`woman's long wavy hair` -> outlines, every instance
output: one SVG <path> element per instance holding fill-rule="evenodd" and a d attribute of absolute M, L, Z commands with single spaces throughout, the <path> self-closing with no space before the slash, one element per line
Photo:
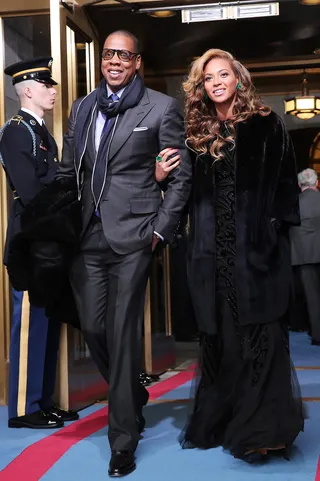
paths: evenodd
<path fill-rule="evenodd" d="M 187 125 L 187 140 L 192 149 L 200 153 L 207 153 L 209 143 L 211 143 L 210 149 L 210 153 L 215 159 L 219 159 L 223 158 L 222 148 L 228 142 L 234 144 L 235 140 L 235 127 L 238 123 L 246 120 L 256 114 L 263 116 L 267 116 L 271 111 L 270 107 L 262 103 L 260 99 L 255 93 L 255 89 L 252 82 L 250 74 L 247 69 L 228 52 L 218 49 L 210 49 L 192 64 L 188 79 L 183 83 L 183 87 L 185 94 L 185 118 Z M 232 67 L 233 71 L 241 85 L 240 89 L 236 91 L 236 97 L 232 117 L 228 119 L 228 128 L 231 134 L 225 138 L 221 135 L 221 122 L 219 121 L 214 103 L 206 96 L 206 92 L 204 88 L 204 72 L 206 65 L 213 59 L 223 59 L 228 61 Z"/>

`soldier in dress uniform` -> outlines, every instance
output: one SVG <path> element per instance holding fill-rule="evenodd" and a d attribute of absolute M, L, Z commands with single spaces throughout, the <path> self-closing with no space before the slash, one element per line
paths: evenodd
<path fill-rule="evenodd" d="M 57 146 L 54 139 L 47 130 L 43 119 L 44 113 L 53 109 L 56 95 L 55 82 L 51 76 L 52 57 L 43 57 L 17 63 L 6 68 L 5 73 L 10 75 L 21 104 L 18 114 L 12 117 L 0 130 L 0 159 L 5 170 L 9 185 L 13 192 L 13 201 L 8 226 L 4 258 L 4 264 L 7 265 L 10 243 L 20 229 L 20 215 L 25 207 L 47 183 L 53 181 L 58 161 Z M 42 429 L 63 427 L 64 422 L 78 419 L 77 412 L 61 410 L 53 404 L 52 397 L 54 391 L 60 330 L 60 323 L 46 319 L 45 310 L 29 303 L 28 292 L 12 290 L 13 302 L 13 313 L 11 326 L 9 395 L 9 416 L 8 427 L 13 428 L 25 427 Z"/>

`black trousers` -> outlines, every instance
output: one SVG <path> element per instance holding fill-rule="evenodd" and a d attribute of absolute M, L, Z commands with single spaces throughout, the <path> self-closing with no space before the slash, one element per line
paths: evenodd
<path fill-rule="evenodd" d="M 90 352 L 102 375 L 109 385 L 109 442 L 112 450 L 135 450 L 140 436 L 136 419 L 137 414 L 141 414 L 142 404 L 146 402 L 147 391 L 139 384 L 139 373 L 141 368 L 143 308 L 149 267 L 152 255 L 151 245 L 145 248 L 127 255 L 119 255 L 112 250 L 103 234 L 102 223 L 95 221 L 90 225 L 82 242 L 80 252 L 73 263 L 71 271 L 71 282 L 80 318 L 81 327 Z"/>
<path fill-rule="evenodd" d="M 320 264 L 308 264 L 306 265 L 296 266 L 295 268 L 299 274 L 303 288 L 307 306 L 308 315 L 311 331 L 312 339 L 316 341 L 320 342 Z"/>

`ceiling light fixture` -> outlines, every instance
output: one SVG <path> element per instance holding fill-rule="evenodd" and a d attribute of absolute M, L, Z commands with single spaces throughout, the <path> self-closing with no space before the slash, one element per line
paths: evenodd
<path fill-rule="evenodd" d="M 279 15 L 279 2 L 271 0 L 238 0 L 236 1 L 227 1 L 215 3 L 188 5 L 182 5 L 170 6 L 170 11 L 181 11 L 183 23 L 199 22 L 206 21 L 221 20 L 251 18 L 271 16 Z M 150 15 L 155 12 L 167 11 L 168 7 L 156 7 L 154 8 L 141 8 L 136 11 L 136 13 L 146 13 Z"/>
<path fill-rule="evenodd" d="M 198 8 L 189 9 L 182 10 L 182 23 L 187 23 L 208 21 L 221 20 L 228 20 L 232 19 L 234 20 L 248 18 L 255 18 L 260 17 L 275 16 L 279 15 L 279 2 L 257 3 L 247 4 L 243 1 L 244 5 L 241 1 L 234 6 L 226 6 L 220 3 L 219 6 L 214 7 Z"/>
<path fill-rule="evenodd" d="M 305 74 L 304 75 L 302 85 L 302 95 L 289 98 L 284 101 L 285 113 L 291 115 L 296 116 L 301 119 L 306 120 L 313 118 L 316 115 L 320 114 L 320 96 L 310 96 L 308 87 L 307 78 Z"/>
<path fill-rule="evenodd" d="M 300 3 L 304 5 L 320 5 L 320 0 L 300 0 Z"/>
<path fill-rule="evenodd" d="M 158 11 L 150 12 L 149 11 L 149 16 L 156 18 L 168 18 L 172 17 L 176 15 L 176 12 L 172 10 L 156 10 Z"/>

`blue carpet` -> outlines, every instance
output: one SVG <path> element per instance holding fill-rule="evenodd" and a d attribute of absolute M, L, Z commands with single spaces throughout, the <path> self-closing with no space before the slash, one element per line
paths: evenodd
<path fill-rule="evenodd" d="M 307 420 L 305 432 L 299 436 L 290 462 L 276 458 L 269 463 L 258 466 L 250 466 L 240 460 L 236 460 L 219 448 L 206 451 L 196 450 L 182 450 L 177 442 L 177 438 L 184 425 L 188 409 L 186 404 L 166 403 L 149 405 L 145 410 L 147 428 L 137 450 L 137 470 L 129 476 L 130 481 L 227 481 L 270 481 L 271 474 L 274 481 L 314 481 L 319 453 L 320 437 L 320 403 L 309 403 L 309 413 L 311 417 Z M 87 481 L 92 478 L 96 481 L 105 481 L 107 477 L 108 462 L 110 454 L 107 438 L 107 427 L 74 446 L 42 477 L 40 481 L 68 481 L 72 478 L 78 481 Z"/>
<path fill-rule="evenodd" d="M 207 451 L 195 450 L 182 450 L 176 440 L 186 421 L 190 404 L 184 402 L 178 403 L 180 399 L 189 398 L 191 381 L 163 396 L 162 400 L 178 400 L 174 403 L 149 404 L 145 410 L 147 427 L 137 449 L 137 470 L 129 476 L 130 481 L 269 481 L 272 474 L 274 481 L 314 481 L 320 449 L 320 402 L 307 403 L 308 418 L 306 421 L 305 432 L 298 437 L 290 462 L 276 458 L 266 465 L 250 466 L 231 457 L 220 448 Z M 107 437 L 107 427 L 74 445 L 41 479 L 41 481 L 68 481 L 73 478 L 79 481 L 104 481 L 109 478 L 107 472 L 110 453 Z M 7 428 L 7 408 L 0 406 L 0 471 L 30 445 L 50 435 L 53 431 L 43 431 Z M 291 343 L 291 353 L 295 366 L 320 366 L 320 348 L 311 346 L 308 336 L 304 334 L 293 333 L 290 337 Z M 320 397 L 320 370 L 297 370 L 303 397 Z M 81 412 L 81 418 L 101 409 L 101 404 L 87 408 Z"/>
<path fill-rule="evenodd" d="M 320 366 L 320 346 L 312 346 L 309 336 L 305 333 L 298 333 L 290 332 L 290 343 L 291 355 L 294 365 L 303 367 L 310 366 Z"/>
<path fill-rule="evenodd" d="M 8 412 L 7 407 L 1 406 L 0 411 L 0 471 L 5 467 L 23 451 L 29 446 L 59 430 L 43 430 L 21 429 L 9 429 L 7 426 Z M 101 405 L 97 405 L 88 407 L 79 414 L 83 417 L 101 409 Z"/>

